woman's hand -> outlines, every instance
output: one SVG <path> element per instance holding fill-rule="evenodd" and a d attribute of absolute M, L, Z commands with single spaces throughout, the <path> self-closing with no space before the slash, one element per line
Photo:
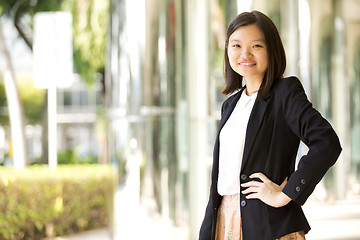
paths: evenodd
<path fill-rule="evenodd" d="M 250 194 L 245 197 L 248 199 L 259 199 L 268 205 L 276 208 L 284 206 L 292 200 L 287 195 L 282 192 L 282 188 L 283 189 L 287 182 L 287 177 L 280 186 L 274 183 L 270 180 L 262 173 L 255 173 L 250 176 L 250 178 L 259 178 L 262 182 L 255 181 L 251 181 L 246 183 L 241 184 L 242 187 L 246 187 L 248 188 L 242 191 L 243 194 Z"/>

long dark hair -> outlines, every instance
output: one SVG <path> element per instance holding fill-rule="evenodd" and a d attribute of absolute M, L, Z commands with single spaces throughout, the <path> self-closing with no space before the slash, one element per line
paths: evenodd
<path fill-rule="evenodd" d="M 286 58 L 284 48 L 280 36 L 276 27 L 269 17 L 258 11 L 253 11 L 251 12 L 244 12 L 238 15 L 230 24 L 227 31 L 227 36 L 225 44 L 224 61 L 224 76 L 226 85 L 222 93 L 225 94 L 230 94 L 237 90 L 241 89 L 243 87 L 242 83 L 243 77 L 237 73 L 231 68 L 227 52 L 228 50 L 229 39 L 232 33 L 240 27 L 248 25 L 255 24 L 260 30 L 264 34 L 265 42 L 267 46 L 268 66 L 258 93 L 258 99 L 266 95 L 272 86 L 275 80 L 282 77 L 286 67 Z"/>

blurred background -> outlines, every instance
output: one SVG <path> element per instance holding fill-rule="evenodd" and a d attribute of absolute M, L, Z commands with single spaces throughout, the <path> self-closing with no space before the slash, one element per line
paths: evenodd
<path fill-rule="evenodd" d="M 275 22 L 281 35 L 287 56 L 286 76 L 295 75 L 300 78 L 311 102 L 333 126 L 340 138 L 343 151 L 337 163 L 326 175 L 304 207 L 312 228 L 307 239 L 360 239 L 360 101 L 360 0 L 105 0 L 0 0 L 0 168 L 0 239 L 185 239 L 196 239 L 205 210 L 209 189 L 213 147 L 220 118 L 220 107 L 225 98 L 220 93 L 224 85 L 222 72 L 224 45 L 227 26 L 238 13 L 255 9 L 264 12 Z M 50 205 L 48 212 L 35 209 L 40 203 Z M 307 152 L 306 146 L 301 145 L 298 156 Z M 99 200 L 90 204 L 97 195 Z"/>

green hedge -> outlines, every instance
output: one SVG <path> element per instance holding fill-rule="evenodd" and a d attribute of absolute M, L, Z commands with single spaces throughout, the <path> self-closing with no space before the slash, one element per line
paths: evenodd
<path fill-rule="evenodd" d="M 16 240 L 19 239 L 40 239 L 46 237 L 51 237 L 70 234 L 90 229 L 105 227 L 109 225 L 112 208 L 114 189 L 115 189 L 116 171 L 109 165 L 69 165 L 65 166 L 60 166 L 53 171 L 46 166 L 32 166 L 22 170 L 18 170 L 0 167 L 0 239 Z"/>

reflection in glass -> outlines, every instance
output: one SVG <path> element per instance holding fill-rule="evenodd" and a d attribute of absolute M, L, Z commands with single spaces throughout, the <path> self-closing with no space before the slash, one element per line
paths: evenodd
<path fill-rule="evenodd" d="M 354 69 L 354 77 L 351 82 L 350 95 L 350 128 L 351 132 L 350 137 L 351 161 L 351 175 L 352 179 L 350 179 L 350 187 L 353 194 L 360 194 L 360 109 L 360 52 L 360 48 L 358 48 L 354 61 L 353 65 Z"/>
<path fill-rule="evenodd" d="M 79 98 L 80 98 L 79 101 L 80 99 L 79 104 L 81 106 L 86 106 L 88 103 L 88 95 L 87 91 L 80 91 L 79 94 L 80 95 Z"/>
<path fill-rule="evenodd" d="M 194 171 L 193 164 L 189 160 L 191 154 L 190 141 L 189 129 L 194 126 L 189 102 L 194 101 L 189 95 L 193 92 L 203 95 L 202 89 L 208 93 L 201 97 L 201 104 L 206 110 L 206 140 L 195 144 L 205 144 L 200 146 L 191 144 L 198 148 L 209 149 L 207 158 L 211 158 L 213 143 L 217 131 L 221 105 L 225 98 L 221 93 L 224 86 L 223 71 L 224 44 L 227 25 L 237 14 L 250 6 L 262 11 L 271 17 L 281 32 L 287 54 L 289 75 L 301 73 L 301 78 L 308 84 L 311 80 L 311 100 L 316 108 L 331 122 L 337 116 L 334 107 L 334 69 L 341 68 L 333 61 L 336 48 L 334 46 L 334 16 L 330 12 L 334 10 L 328 5 L 326 13 L 311 1 L 252 0 L 247 1 L 229 0 L 197 0 L 196 5 L 193 1 L 171 0 L 112 0 L 108 58 L 107 85 L 107 101 L 110 122 L 109 137 L 109 150 L 113 164 L 118 165 L 121 177 L 127 174 L 126 164 L 133 159 L 139 159 L 141 187 L 141 203 L 178 225 L 191 223 L 190 205 L 189 170 Z M 354 61 L 355 77 L 351 83 L 351 152 L 352 170 L 359 184 L 360 159 L 359 147 L 360 105 L 360 58 L 359 53 Z M 195 17 L 186 12 L 191 4 L 202 7 L 201 11 L 207 19 L 206 24 L 199 24 L 194 21 L 203 21 L 199 15 Z M 202 27 L 200 39 L 206 39 L 201 47 L 189 30 L 192 26 Z M 206 72 L 206 86 L 201 85 L 201 90 L 197 85 L 203 80 L 195 77 L 193 66 Z M 325 180 L 326 190 L 334 191 L 334 174 L 330 171 Z M 308 12 L 299 14 L 299 2 L 305 4 Z M 301 44 L 309 52 L 304 55 L 297 47 Z M 70 104 L 71 96 L 64 93 L 64 101 Z M 211 159 L 203 167 L 210 173 Z M 204 45 L 208 51 L 205 56 L 201 50 Z M 300 72 L 299 59 L 301 67 L 308 65 L 304 71 Z M 197 61 L 204 55 L 206 63 Z M 96 100 L 101 101 L 98 94 Z M 193 87 L 193 81 L 198 81 Z M 307 22 L 303 22 L 305 15 Z"/>
<path fill-rule="evenodd" d="M 323 115 L 328 119 L 332 118 L 331 102 L 332 96 L 331 92 L 332 80 L 332 62 L 331 64 L 332 48 L 333 42 L 331 36 L 323 37 L 322 43 L 320 45 L 319 58 L 318 67 L 319 65 L 318 74 L 313 80 L 313 90 L 314 94 L 312 95 L 314 104 Z"/>
<path fill-rule="evenodd" d="M 109 102 L 111 107 L 110 114 L 112 121 L 110 133 L 110 151 L 114 163 L 119 166 L 120 175 L 124 177 L 127 173 L 126 163 L 131 159 L 134 144 L 136 140 L 136 151 L 140 152 L 141 160 L 140 166 L 142 205 L 158 212 L 165 218 L 181 221 L 184 209 L 186 196 L 186 187 L 183 192 L 178 186 L 186 186 L 185 182 L 186 168 L 179 168 L 178 153 L 182 162 L 181 166 L 186 166 L 186 119 L 186 107 L 176 107 L 185 102 L 184 53 L 183 1 L 166 0 L 162 1 L 153 0 L 141 1 L 122 0 L 118 1 L 113 0 L 112 5 L 110 46 L 109 51 L 109 67 L 110 76 L 107 87 L 110 93 Z"/>
<path fill-rule="evenodd" d="M 63 105 L 66 106 L 71 106 L 73 104 L 72 101 L 72 96 L 71 91 L 64 91 L 63 96 Z"/>

